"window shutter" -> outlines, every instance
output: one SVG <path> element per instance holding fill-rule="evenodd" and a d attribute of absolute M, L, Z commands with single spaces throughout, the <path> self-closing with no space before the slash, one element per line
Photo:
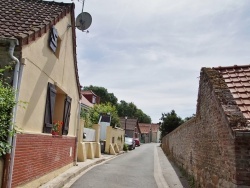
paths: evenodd
<path fill-rule="evenodd" d="M 63 123 L 63 135 L 67 135 L 68 133 L 69 125 L 70 117 L 71 105 L 71 101 L 72 99 L 68 96 L 66 96 L 64 107 Z"/>
<path fill-rule="evenodd" d="M 50 83 L 48 83 L 47 95 L 46 102 L 45 110 L 44 123 L 44 128 L 43 132 L 48 133 L 52 132 L 51 131 L 53 120 L 54 109 L 55 105 L 56 93 L 56 89 L 54 85 Z"/>

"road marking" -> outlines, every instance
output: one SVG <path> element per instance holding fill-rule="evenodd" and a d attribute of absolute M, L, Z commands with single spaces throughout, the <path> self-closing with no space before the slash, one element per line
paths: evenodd
<path fill-rule="evenodd" d="M 163 176 L 162 171 L 159 160 L 158 152 L 157 151 L 157 147 L 155 147 L 154 150 L 154 177 L 157 184 L 158 188 L 169 188 L 169 187 Z"/>

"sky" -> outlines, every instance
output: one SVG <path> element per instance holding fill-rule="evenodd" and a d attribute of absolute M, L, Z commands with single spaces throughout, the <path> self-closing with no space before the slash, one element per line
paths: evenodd
<path fill-rule="evenodd" d="M 202 67 L 211 67 L 241 65 L 250 64 L 250 0 L 244 0 L 167 0 L 104 0 L 85 0 L 83 11 L 91 14 L 92 22 L 88 33 L 77 30 L 77 57 L 80 82 L 82 86 L 94 85 L 106 88 L 109 93 L 113 93 L 118 99 L 133 103 L 152 119 L 152 123 L 158 123 L 163 113 L 167 113 L 173 110 L 182 118 L 195 114 L 198 94 L 200 71 Z M 75 2 L 75 17 L 82 12 L 82 0 L 54 0 L 58 2 Z"/>

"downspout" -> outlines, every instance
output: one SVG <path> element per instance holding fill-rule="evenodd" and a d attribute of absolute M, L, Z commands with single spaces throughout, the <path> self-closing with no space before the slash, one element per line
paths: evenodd
<path fill-rule="evenodd" d="M 9 131 L 13 131 L 16 118 L 17 105 L 19 94 L 19 90 L 21 82 L 22 73 L 23 69 L 23 64 L 22 66 L 18 58 L 14 56 L 15 45 L 19 45 L 19 44 L 17 39 L 11 40 L 13 39 L 8 40 L 10 41 L 9 51 L 8 51 L 10 58 L 16 62 L 15 68 L 14 71 L 13 84 L 13 88 L 15 92 L 14 101 L 15 99 L 16 105 L 13 107 L 12 112 L 12 116 L 11 123 L 9 127 Z M 8 142 L 11 146 L 11 148 L 8 152 L 8 157 L 6 157 L 7 169 L 7 175 L 6 173 L 7 179 L 7 187 L 11 187 L 13 170 L 14 163 L 14 159 L 16 143 L 16 135 L 9 135 L 8 138 Z"/>
<path fill-rule="evenodd" d="M 10 58 L 16 62 L 15 68 L 14 70 L 13 87 L 13 88 L 15 92 L 15 101 L 17 104 L 18 100 L 18 83 L 20 83 L 19 80 L 20 62 L 14 55 L 15 44 L 16 45 L 18 45 L 18 40 L 10 40 L 9 54 Z M 12 110 L 12 114 L 11 125 L 10 124 L 9 129 L 11 132 L 14 128 L 14 126 L 16 115 L 17 105 L 15 105 Z M 8 142 L 11 146 L 12 144 L 12 137 L 10 134 L 8 137 Z M 10 152 L 11 154 L 11 151 Z"/>
<path fill-rule="evenodd" d="M 16 93 L 15 98 L 16 104 L 14 108 L 13 113 L 12 125 L 13 125 L 12 129 L 13 131 L 15 120 L 16 122 L 16 117 L 17 105 L 19 98 L 19 93 L 20 89 L 21 81 L 23 70 L 25 64 L 24 62 L 22 63 L 15 57 L 13 56 L 13 52 L 12 54 L 13 58 L 14 61 L 14 58 L 19 62 L 19 72 L 18 70 L 14 72 L 16 73 L 18 78 L 17 79 L 17 87 L 15 91 Z M 9 187 L 11 187 L 13 171 L 14 163 L 15 152 L 16 146 L 16 134 L 14 134 L 12 140 L 12 148 L 10 164 L 10 174 L 8 183 Z M 15 79 L 15 73 L 14 75 L 14 79 Z M 14 81 L 13 82 L 13 87 L 14 85 Z M 18 46 L 18 42 L 17 40 L 17 44 Z M 13 51 L 14 53 L 14 49 L 13 47 Z M 10 50 L 9 51 L 10 53 Z M 15 68 L 16 70 L 16 67 Z"/>

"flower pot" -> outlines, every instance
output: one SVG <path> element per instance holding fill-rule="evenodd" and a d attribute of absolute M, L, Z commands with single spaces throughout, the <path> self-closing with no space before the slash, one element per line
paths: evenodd
<path fill-rule="evenodd" d="M 52 135 L 59 135 L 59 132 L 53 131 L 52 130 Z"/>

